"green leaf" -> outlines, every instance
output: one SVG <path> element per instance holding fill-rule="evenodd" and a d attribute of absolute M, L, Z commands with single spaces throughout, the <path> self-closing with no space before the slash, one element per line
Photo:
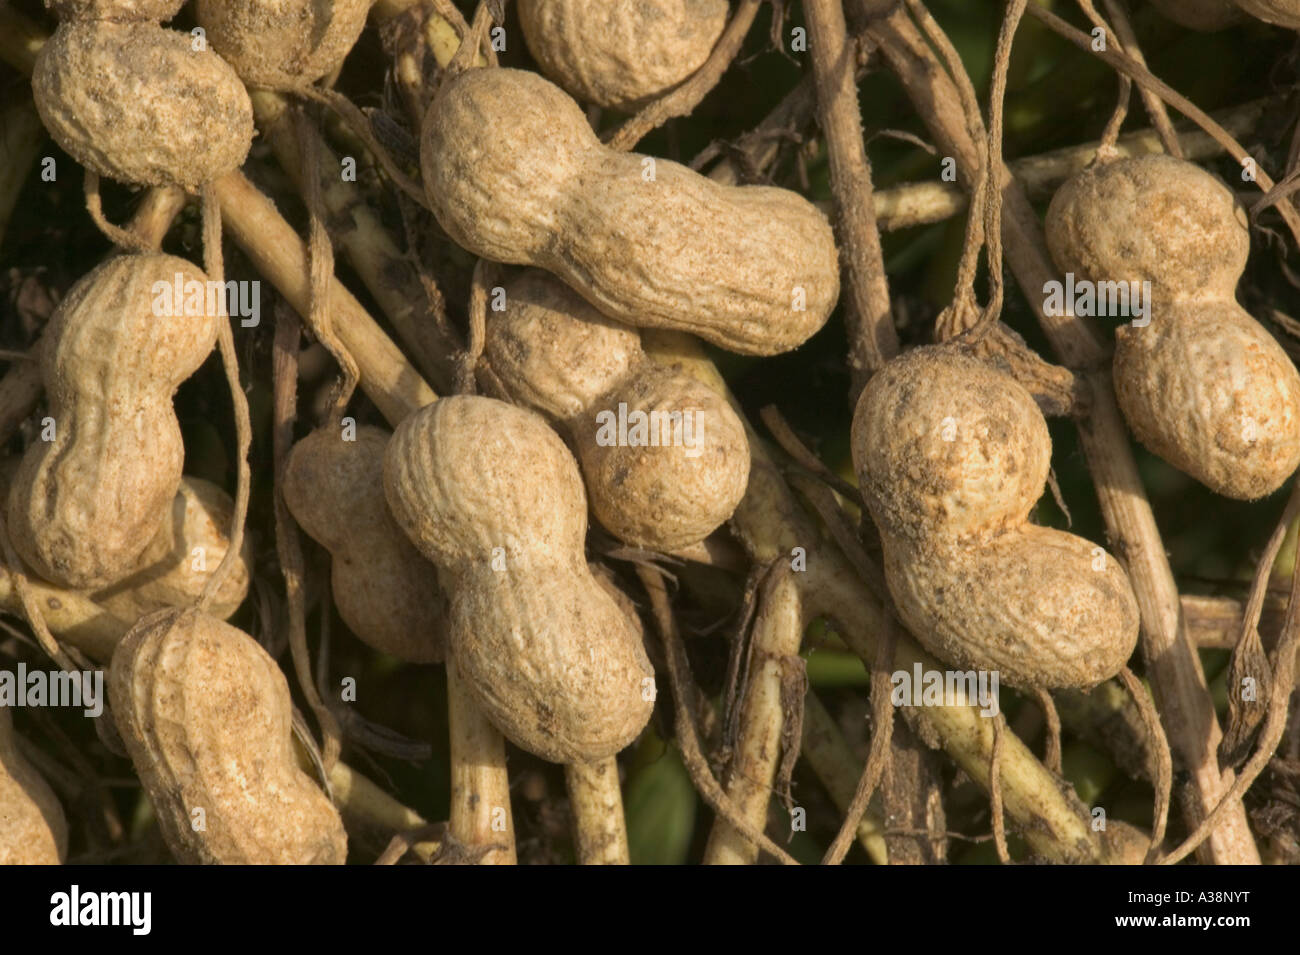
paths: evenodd
<path fill-rule="evenodd" d="M 639 746 L 626 784 L 624 796 L 631 864 L 636 865 L 676 865 L 686 863 L 694 831 L 698 798 L 676 748 L 665 743 L 652 733 L 647 733 Z"/>

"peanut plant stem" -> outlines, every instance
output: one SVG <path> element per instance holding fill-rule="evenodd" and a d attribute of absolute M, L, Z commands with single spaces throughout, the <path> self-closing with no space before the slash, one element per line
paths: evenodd
<path fill-rule="evenodd" d="M 847 36 L 841 0 L 804 0 L 803 9 L 809 32 L 820 122 L 826 138 L 831 180 L 837 211 L 835 221 L 848 288 L 847 319 L 849 338 L 848 364 L 851 376 L 850 406 L 854 406 L 869 377 L 900 350 L 894 327 L 879 232 L 876 224 L 870 163 L 866 153 L 855 79 L 856 45 Z"/>
<path fill-rule="evenodd" d="M 852 802 L 864 764 L 855 756 L 832 717 L 815 693 L 809 692 L 805 699 L 802 753 L 839 810 L 846 813 Z M 857 824 L 856 838 L 873 862 L 879 865 L 889 864 L 883 821 L 878 797 L 868 804 L 867 810 Z"/>
<path fill-rule="evenodd" d="M 468 697 L 449 655 L 446 667 L 450 730 L 451 770 L 451 793 L 449 834 L 464 845 L 472 847 L 497 846 L 482 857 L 481 864 L 512 865 L 516 863 L 515 838 L 506 773 L 504 744 L 500 734 Z"/>
<path fill-rule="evenodd" d="M 1126 567 L 1138 599 L 1142 622 L 1142 647 L 1170 744 L 1192 776 L 1194 800 L 1183 808 L 1191 826 L 1213 808 L 1231 783 L 1231 773 L 1221 774 L 1214 755 L 1221 734 L 1197 655 L 1181 622 L 1177 590 L 1155 520 L 1137 472 L 1127 432 L 1115 400 L 1105 347 L 1094 325 L 1074 315 L 1051 317 L 1044 314 L 1041 290 L 1056 274 L 1046 255 L 1042 228 L 1025 193 L 1004 167 L 1002 183 L 1004 208 L 1003 230 L 1008 263 L 1063 363 L 1084 376 L 1093 394 L 1091 415 L 1079 423 L 1080 435 L 1111 540 Z M 903 8 L 871 21 L 867 32 L 877 41 L 935 139 L 967 170 L 978 170 L 977 150 L 962 115 L 958 91 Z M 1260 859 L 1240 804 L 1228 813 L 1207 844 L 1207 856 L 1219 864 L 1257 864 Z"/>
<path fill-rule="evenodd" d="M 788 663 L 798 657 L 804 626 L 799 591 L 793 575 L 784 564 L 773 570 L 764 589 L 752 634 L 750 672 L 742 704 L 741 719 L 733 757 L 724 786 L 726 794 L 752 827 L 761 831 L 767 827 L 769 806 L 783 745 L 783 730 L 788 720 L 782 690 Z M 708 865 L 752 865 L 758 860 L 758 848 L 721 816 L 714 823 L 702 862 Z"/>
<path fill-rule="evenodd" d="M 628 839 L 617 762 L 615 756 L 591 763 L 573 763 L 565 766 L 565 775 L 573 823 L 577 862 L 582 865 L 626 865 L 630 863 Z"/>

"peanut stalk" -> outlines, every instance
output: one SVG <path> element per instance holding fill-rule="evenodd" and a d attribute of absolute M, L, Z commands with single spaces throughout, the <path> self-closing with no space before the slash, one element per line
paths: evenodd
<path fill-rule="evenodd" d="M 574 825 L 577 860 L 581 865 L 626 865 L 630 863 L 628 840 L 616 757 L 610 757 L 594 763 L 570 763 L 565 765 L 565 775 Z"/>

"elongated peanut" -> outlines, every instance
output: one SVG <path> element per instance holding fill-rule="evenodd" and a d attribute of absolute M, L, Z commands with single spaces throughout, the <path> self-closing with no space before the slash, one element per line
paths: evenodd
<path fill-rule="evenodd" d="M 109 675 L 109 697 L 121 736 L 154 808 L 162 834 L 178 862 L 193 864 L 343 864 L 346 856 L 346 838 L 339 815 L 324 794 L 296 765 L 291 736 L 291 702 L 287 682 L 273 659 L 247 634 L 196 611 L 168 611 L 148 616 L 131 629 L 114 652 Z"/>
<path fill-rule="evenodd" d="M 526 44 L 546 76 L 578 100 L 628 112 L 686 80 L 706 60 L 727 21 L 726 0 L 641 0 L 635 3 L 612 3 L 607 0 L 521 0 L 518 7 Z"/>
<path fill-rule="evenodd" d="M 158 315 L 159 289 L 166 286 L 168 298 L 177 281 L 206 283 L 206 276 L 185 260 L 161 254 L 121 256 L 108 261 L 75 284 L 48 323 L 40 360 L 54 428 L 53 440 L 38 440 L 26 451 L 8 497 L 9 530 L 18 553 L 40 576 L 72 588 L 103 588 L 131 572 L 165 520 L 180 484 L 184 449 L 171 401 L 178 386 L 202 364 L 215 342 L 219 317 L 196 298 L 194 314 Z"/>
<path fill-rule="evenodd" d="M 290 81 L 312 82 L 332 72 L 340 65 L 362 32 L 372 0 L 333 0 L 324 4 L 318 0 L 198 0 L 196 14 L 215 50 L 250 84 L 275 86 Z"/>
<path fill-rule="evenodd" d="M 182 478 L 179 489 L 160 528 L 142 554 L 136 571 L 111 587 L 94 595 L 93 599 L 118 617 L 133 622 L 148 613 L 168 607 L 184 608 L 198 600 L 208 579 L 220 563 L 229 547 L 228 533 L 234 508 L 231 497 L 218 486 L 202 479 L 188 476 Z M 229 619 L 244 601 L 250 585 L 251 547 L 246 538 L 241 556 L 219 588 L 208 612 L 220 619 Z"/>
<path fill-rule="evenodd" d="M 1086 687 L 1113 676 L 1134 651 L 1139 623 L 1137 603 L 1126 575 L 1114 558 L 1082 538 L 1028 523 L 1028 515 L 1042 493 L 1050 465 L 1051 446 L 1044 418 L 1028 392 L 1009 376 L 949 347 L 922 347 L 888 363 L 867 385 L 856 409 L 852 431 L 853 459 L 867 505 L 881 534 L 887 583 L 903 622 L 930 652 L 957 667 L 999 671 L 1004 682 L 1015 687 Z"/>
<path fill-rule="evenodd" d="M 653 674 L 637 629 L 592 575 L 585 560 L 586 503 L 578 468 L 566 447 L 537 414 L 489 398 L 460 396 L 441 399 L 406 419 L 397 429 L 385 456 L 384 487 L 395 519 L 415 545 L 436 565 L 451 600 L 449 644 L 457 672 L 491 721 L 514 743 L 553 762 L 594 761 L 614 754 L 636 739 L 653 709 Z"/>
<path fill-rule="evenodd" d="M 633 545 L 668 551 L 698 543 L 731 516 L 746 490 L 750 456 L 743 424 L 724 398 L 689 376 L 647 360 L 636 331 L 607 319 L 558 279 L 531 269 L 506 284 L 505 310 L 489 317 L 484 354 L 512 399 L 524 402 L 565 425 L 573 436 L 594 515 L 613 534 Z"/>
<path fill-rule="evenodd" d="M 192 191 L 243 164 L 253 136 L 252 108 L 245 88 L 231 67 L 210 50 L 195 50 L 190 36 L 149 23 L 84 19 L 64 21 L 38 54 L 32 81 L 36 106 L 47 129 L 56 142 L 83 166 L 111 179 L 143 185 L 176 185 Z"/>
<path fill-rule="evenodd" d="M 444 655 L 447 624 L 436 571 L 406 538 L 390 514 L 383 487 L 384 454 L 391 436 L 378 427 L 358 426 L 354 440 L 344 440 L 338 428 L 316 429 L 295 445 L 285 465 L 283 492 L 287 507 L 306 532 L 332 553 L 332 593 L 340 615 L 355 635 L 374 648 L 413 663 L 441 662 Z"/>
<path fill-rule="evenodd" d="M 446 81 L 428 111 L 423 127 L 421 160 L 425 188 L 438 221 L 455 241 L 476 254 L 504 263 L 539 266 L 556 274 L 607 316 L 629 325 L 687 330 L 730 351 L 771 355 L 798 346 L 823 326 L 839 295 L 838 259 L 829 223 L 813 205 L 789 190 L 758 186 L 724 187 L 674 162 L 615 152 L 601 145 L 575 101 L 537 74 L 513 69 L 471 69 Z"/>
<path fill-rule="evenodd" d="M 67 826 L 61 807 L 54 793 L 36 771 L 18 751 L 11 713 L 7 707 L 0 706 L 0 866 L 15 865 L 43 865 L 60 864 L 65 858 L 67 846 Z"/>
<path fill-rule="evenodd" d="M 1048 245 L 1059 268 L 1092 282 L 1150 282 L 1150 324 L 1130 324 L 1117 329 L 1114 371 L 1116 394 L 1126 419 L 1139 440 L 1157 455 L 1222 495 L 1249 500 L 1273 492 L 1300 466 L 1300 374 L 1281 346 L 1236 303 L 1234 291 L 1250 251 L 1245 217 L 1227 186 L 1195 165 L 1163 155 L 1117 160 L 1084 170 L 1060 187 L 1047 214 Z"/>

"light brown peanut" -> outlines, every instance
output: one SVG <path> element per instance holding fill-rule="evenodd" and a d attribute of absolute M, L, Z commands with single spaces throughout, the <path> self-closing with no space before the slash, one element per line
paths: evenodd
<path fill-rule="evenodd" d="M 356 636 L 373 648 L 413 663 L 440 662 L 444 656 L 447 625 L 436 569 L 426 561 L 401 531 L 389 511 L 383 488 L 384 455 L 391 436 L 378 427 L 357 426 L 354 440 L 345 441 L 336 426 L 314 430 L 294 446 L 285 465 L 283 492 L 286 505 L 305 532 L 332 553 L 331 575 L 333 599 L 341 617 Z"/>
<path fill-rule="evenodd" d="M 635 3 L 612 3 L 607 0 L 521 0 L 518 7 L 526 45 L 546 76 L 578 100 L 629 112 L 678 85 L 703 65 L 726 24 L 728 8 L 725 0 L 641 0 Z"/>
<path fill-rule="evenodd" d="M 228 64 L 209 50 L 195 50 L 192 37 L 149 22 L 119 22 L 91 19 L 73 19 L 64 21 L 38 54 L 32 81 L 35 102 L 43 122 L 55 141 L 82 165 L 100 175 L 123 182 L 154 186 L 176 185 L 192 192 L 243 164 L 253 139 L 252 107 L 243 84 Z"/>
<path fill-rule="evenodd" d="M 384 487 L 395 519 L 415 545 L 436 565 L 450 600 L 449 647 L 458 674 L 490 720 L 513 742 L 543 758 L 562 763 L 598 760 L 615 754 L 638 736 L 653 710 L 653 674 L 637 628 L 592 575 L 585 560 L 586 500 L 577 466 L 564 444 L 537 414 L 490 398 L 459 396 L 441 399 L 403 421 L 385 453 Z"/>
<path fill-rule="evenodd" d="M 512 400 L 525 403 L 565 425 L 572 436 L 595 517 L 614 535 L 635 546 L 671 551 L 700 542 L 731 516 L 746 490 L 750 456 L 744 427 L 726 399 L 689 376 L 647 360 L 637 331 L 607 319 L 559 280 L 534 269 L 514 277 L 505 287 L 505 310 L 489 316 L 484 354 Z"/>
<path fill-rule="evenodd" d="M 143 618 L 123 639 L 114 653 L 109 674 L 109 696 L 117 726 L 155 811 L 165 841 L 179 862 L 190 864 L 342 864 L 346 857 L 346 838 L 339 815 L 324 794 L 297 766 L 291 739 L 291 702 L 287 682 L 273 659 L 247 634 L 199 612 L 166 610 Z"/>
<path fill-rule="evenodd" d="M 1138 606 L 1126 574 L 1114 558 L 1084 538 L 1029 523 L 1027 518 L 1044 489 L 1050 465 L 1051 444 L 1044 418 L 1030 394 L 1011 377 L 947 346 L 920 347 L 890 362 L 872 378 L 859 400 L 852 427 L 852 453 L 864 498 L 881 535 L 887 583 L 903 622 L 925 648 L 946 662 L 962 668 L 998 671 L 1003 682 L 1014 687 L 1088 687 L 1114 675 L 1132 654 L 1138 636 Z"/>
<path fill-rule="evenodd" d="M 1232 0 L 1240 9 L 1253 16 L 1279 26 L 1300 30 L 1300 0 Z"/>
<path fill-rule="evenodd" d="M 334 0 L 325 4 L 318 0 L 198 0 L 196 14 L 215 50 L 250 84 L 272 87 L 295 81 L 312 83 L 338 68 L 362 32 L 372 0 Z"/>
<path fill-rule="evenodd" d="M 148 613 L 168 607 L 182 608 L 195 603 L 228 549 L 234 503 L 228 494 L 216 485 L 202 479 L 184 476 L 161 527 L 147 546 L 134 573 L 110 587 L 93 595 L 93 599 L 121 619 L 133 622 Z M 218 590 L 207 612 L 222 620 L 231 617 L 246 598 L 250 584 L 251 546 L 246 538 L 241 555 Z"/>
<path fill-rule="evenodd" d="M 63 863 L 67 848 L 67 828 L 62 809 L 54 793 L 18 750 L 11 712 L 8 707 L 0 706 L 0 866 L 17 865 L 49 865 Z"/>
<path fill-rule="evenodd" d="M 108 586 L 130 573 L 164 521 L 180 485 L 184 448 L 171 401 L 175 391 L 203 362 L 215 343 L 220 317 L 195 301 L 197 314 L 158 315 L 159 293 L 169 299 L 177 281 L 207 284 L 206 276 L 185 260 L 161 254 L 119 256 L 106 262 L 74 285 L 49 322 L 40 356 L 54 431 L 53 440 L 38 440 L 27 449 L 8 497 L 9 530 L 19 555 L 43 578 L 69 587 L 90 589 Z"/>
<path fill-rule="evenodd" d="M 1246 265 L 1250 241 L 1244 215 L 1227 186 L 1193 164 L 1165 156 L 1143 156 L 1095 165 L 1071 178 L 1055 194 L 1047 214 L 1048 246 L 1059 268 L 1093 282 L 1150 282 L 1151 312 L 1147 326 L 1125 325 L 1117 329 L 1114 368 L 1116 396 L 1127 421 L 1140 442 L 1168 462 L 1224 496 L 1250 501 L 1275 491 L 1300 465 L 1300 374 L 1282 348 L 1235 300 L 1235 287 Z"/>
<path fill-rule="evenodd" d="M 474 68 L 447 80 L 431 105 L 423 126 L 421 160 L 425 189 L 439 223 L 455 241 L 476 254 L 502 263 L 539 266 L 559 276 L 605 315 L 628 325 L 686 330 L 732 351 L 765 355 L 786 351 L 803 343 L 824 325 L 839 295 L 838 257 L 829 224 L 817 208 L 792 191 L 762 186 L 724 187 L 672 161 L 616 152 L 601 145 L 576 103 L 557 87 L 530 71 Z"/>

